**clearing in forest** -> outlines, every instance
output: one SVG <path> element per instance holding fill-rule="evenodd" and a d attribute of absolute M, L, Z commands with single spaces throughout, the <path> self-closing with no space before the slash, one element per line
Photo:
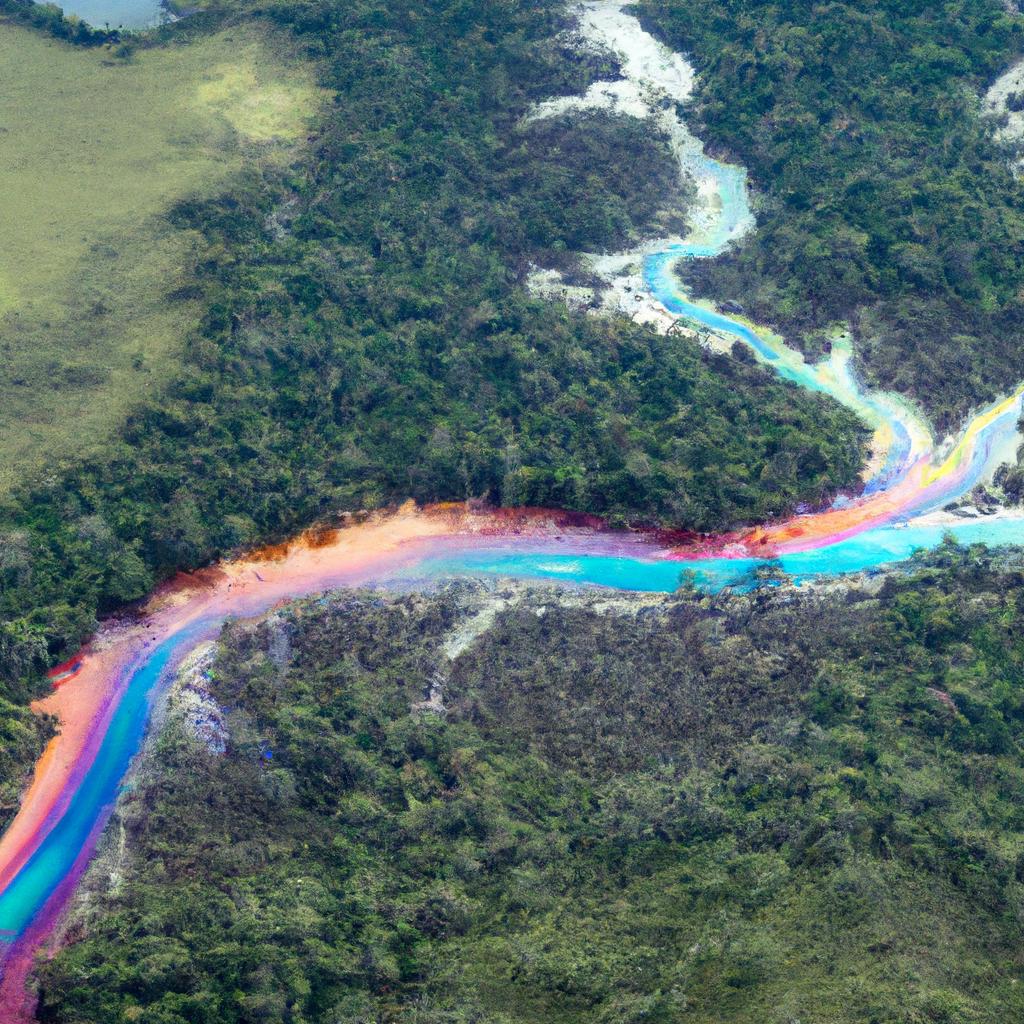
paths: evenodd
<path fill-rule="evenodd" d="M 213 193 L 255 161 L 287 161 L 305 135 L 322 96 L 310 68 L 294 59 L 281 39 L 244 27 L 120 55 L 111 48 L 72 47 L 0 20 L 0 274 L 0 493 L 54 455 L 71 459 L 102 446 L 129 406 L 173 374 L 184 336 L 197 320 L 199 304 L 183 296 L 199 235 L 172 227 L 164 215 L 174 202 L 190 195 Z"/>

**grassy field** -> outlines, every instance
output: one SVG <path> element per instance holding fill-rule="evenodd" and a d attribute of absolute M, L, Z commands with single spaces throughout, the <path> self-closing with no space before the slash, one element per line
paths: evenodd
<path fill-rule="evenodd" d="M 168 297 L 184 284 L 198 238 L 170 226 L 163 215 L 176 199 L 221 188 L 251 160 L 287 160 L 294 154 L 321 99 L 310 68 L 291 59 L 283 44 L 249 29 L 233 29 L 193 41 L 138 51 L 125 61 L 108 49 L 71 48 L 0 20 L 0 197 L 0 396 L 0 493 L 53 456 L 72 458 L 101 443 L 132 402 L 173 374 L 180 343 L 198 315 L 195 303 Z"/>

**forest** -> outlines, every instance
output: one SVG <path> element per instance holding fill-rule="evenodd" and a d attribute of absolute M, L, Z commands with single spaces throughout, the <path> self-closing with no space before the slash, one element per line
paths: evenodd
<path fill-rule="evenodd" d="M 1018 553 L 948 543 L 897 572 L 798 589 L 771 565 L 743 593 L 697 594 L 685 573 L 669 598 L 479 582 L 446 583 L 427 593 L 338 592 L 227 626 L 203 683 L 224 720 L 226 749 L 209 744 L 174 704 L 149 738 L 61 933 L 66 944 L 36 972 L 45 1024 L 529 1024 L 795 1024 L 1001 1024 L 1024 1016 L 1024 567 Z M 27 712 L 48 667 L 167 577 L 353 510 L 449 499 L 591 511 L 615 526 L 711 531 L 781 516 L 855 486 L 869 443 L 864 425 L 831 401 L 780 381 L 737 346 L 729 355 L 532 297 L 522 283 L 532 264 L 572 268 L 572 251 L 620 247 L 687 211 L 688 184 L 672 180 L 668 144 L 652 127 L 607 114 L 529 124 L 530 104 L 611 76 L 611 57 L 565 47 L 566 8 L 555 0 L 218 0 L 147 37 L 125 40 L 19 0 L 0 0 L 0 31 L 13 23 L 136 72 L 147 54 L 243 26 L 286 38 L 315 70 L 323 106 L 289 161 L 247 161 L 219 191 L 176 197 L 161 223 L 196 240 L 195 261 L 162 299 L 200 311 L 172 380 L 143 394 L 97 453 L 50 461 L 0 496 L 0 826 L 55 724 Z M 1023 47 L 1022 20 L 996 0 L 839 3 L 640 0 L 644 22 L 701 67 L 693 125 L 716 153 L 745 163 L 758 190 L 758 231 L 723 259 L 689 266 L 686 280 L 702 294 L 736 301 L 816 354 L 837 320 L 852 323 L 863 373 L 920 401 L 942 431 L 1023 376 L 1020 187 L 979 112 L 978 94 Z M 1020 466 L 1000 477 L 1010 495 L 1024 492 Z"/>
<path fill-rule="evenodd" d="M 948 544 L 903 575 L 808 591 L 784 583 L 741 594 L 645 598 L 497 583 L 458 583 L 421 597 L 344 591 L 227 629 L 208 675 L 210 694 L 225 711 L 227 753 L 212 752 L 174 712 L 135 777 L 68 924 L 70 944 L 42 969 L 41 1020 L 72 1024 L 261 1022 L 658 1022 L 1000 1024 L 1024 1014 L 1024 819 L 1023 576 L 1019 559 Z M 415 706 L 440 683 L 444 715 Z M 490 607 L 492 624 L 465 629 Z"/>
<path fill-rule="evenodd" d="M 1024 21 L 999 0 L 930 3 L 919 0 L 870 0 L 856 4 L 760 0 L 642 0 L 639 6 L 646 24 L 673 47 L 690 53 L 700 72 L 694 115 L 712 148 L 746 166 L 760 194 L 758 231 L 726 258 L 689 265 L 686 279 L 700 291 L 724 298 L 741 296 L 757 321 L 773 324 L 812 353 L 820 352 L 830 325 L 848 320 L 855 330 L 862 369 L 872 382 L 917 398 L 943 431 L 956 429 L 969 409 L 1007 391 L 1024 378 L 1024 218 L 1021 213 L 1021 185 L 1009 168 L 1016 149 L 993 141 L 991 120 L 981 116 L 980 95 L 1024 50 Z"/>
<path fill-rule="evenodd" d="M 709 355 L 684 339 L 667 339 L 624 321 L 600 321 L 530 297 L 519 284 L 531 258 L 564 256 L 570 247 L 620 244 L 666 214 L 657 207 L 663 186 L 685 206 L 686 189 L 671 187 L 666 140 L 619 117 L 522 127 L 522 116 L 536 98 L 579 90 L 606 64 L 566 56 L 556 38 L 566 23 L 561 4 L 448 2 L 376 4 L 322 1 L 207 12 L 161 30 L 147 45 L 161 46 L 244 18 L 290 32 L 334 96 L 303 157 L 284 169 L 271 162 L 243 174 L 221 196 L 177 202 L 167 217 L 205 240 L 181 301 L 202 303 L 202 325 L 187 339 L 180 378 L 139 404 L 124 426 L 97 455 L 52 466 L 0 500 L 0 678 L 13 682 L 76 648 L 101 615 L 145 595 L 159 579 L 255 543 L 279 538 L 334 513 L 403 500 L 476 499 L 510 505 L 541 505 L 597 513 L 616 525 L 656 524 L 704 531 L 785 514 L 801 503 L 818 504 L 857 480 L 867 440 L 861 423 L 834 403 L 780 382 L 745 358 Z"/>

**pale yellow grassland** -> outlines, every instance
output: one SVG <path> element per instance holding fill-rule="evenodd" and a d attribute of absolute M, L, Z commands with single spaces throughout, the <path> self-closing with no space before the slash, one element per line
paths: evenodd
<path fill-rule="evenodd" d="M 195 300 L 170 297 L 185 284 L 199 236 L 170 226 L 164 215 L 176 200 L 223 190 L 252 161 L 293 161 L 324 98 L 310 69 L 287 54 L 284 41 L 238 27 L 195 41 L 139 50 L 127 63 L 108 50 L 70 47 L 0 20 L 0 492 L 54 458 L 74 458 L 102 446 L 135 400 L 163 384 L 175 372 L 183 339 L 200 314 Z"/>

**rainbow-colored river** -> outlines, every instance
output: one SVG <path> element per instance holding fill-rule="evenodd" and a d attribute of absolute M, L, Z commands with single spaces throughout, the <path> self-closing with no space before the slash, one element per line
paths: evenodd
<path fill-rule="evenodd" d="M 881 567 L 938 544 L 948 532 L 964 543 L 1024 543 L 1024 516 L 1009 513 L 961 520 L 941 510 L 1015 456 L 1022 389 L 976 415 L 958 437 L 938 446 L 927 423 L 911 405 L 896 396 L 864 392 L 854 375 L 849 341 L 838 335 L 827 362 L 813 365 L 771 333 L 687 299 L 672 269 L 682 259 L 713 257 L 753 226 L 744 170 L 709 159 L 677 114 L 692 90 L 693 71 L 681 56 L 667 51 L 624 12 L 622 0 L 598 0 L 580 8 L 580 42 L 614 49 L 621 57 L 622 79 L 591 86 L 586 95 L 542 103 L 530 116 L 543 118 L 598 105 L 654 119 L 671 138 L 681 168 L 698 186 L 688 237 L 655 241 L 633 252 L 590 257 L 592 269 L 607 282 L 604 305 L 666 330 L 680 316 L 701 323 L 730 345 L 737 338 L 782 376 L 801 386 L 826 393 L 858 412 L 874 430 L 873 456 L 860 493 L 839 498 L 828 508 L 767 525 L 695 542 L 607 531 L 600 524 L 549 512 L 473 512 L 460 506 L 401 510 L 172 581 L 153 596 L 139 615 L 107 625 L 82 654 L 56 674 L 54 692 L 36 706 L 61 718 L 61 729 L 40 760 L 16 818 L 0 840 L 0 1021 L 31 1020 L 35 1004 L 27 985 L 34 957 L 45 948 L 106 824 L 164 681 L 196 643 L 215 636 L 227 617 L 257 615 L 288 599 L 351 585 L 418 586 L 453 575 L 509 576 L 670 593 L 686 569 L 699 587 L 749 586 L 756 568 L 770 558 L 798 582 Z"/>

